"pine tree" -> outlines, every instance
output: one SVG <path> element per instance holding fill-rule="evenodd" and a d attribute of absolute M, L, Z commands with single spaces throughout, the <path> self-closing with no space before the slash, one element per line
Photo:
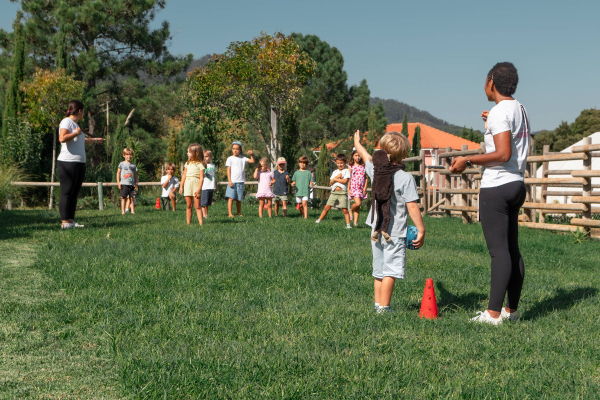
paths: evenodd
<path fill-rule="evenodd" d="M 409 137 L 408 128 L 407 113 L 405 113 L 402 124 L 402 128 L 401 133 L 407 138 Z"/>
<path fill-rule="evenodd" d="M 69 73 L 68 64 L 68 53 L 66 47 L 66 35 L 64 25 L 61 25 L 58 32 L 56 36 L 56 59 L 55 64 L 56 68 L 61 68 L 65 70 L 67 74 Z"/>
<path fill-rule="evenodd" d="M 411 157 L 415 157 L 420 155 L 421 147 L 421 130 L 420 125 L 416 125 L 412 143 Z M 420 168 L 420 162 L 412 162 L 412 166 L 411 171 L 418 171 Z M 419 183 L 419 177 L 416 178 L 417 186 Z"/>
<path fill-rule="evenodd" d="M 25 71 L 25 46 L 20 19 L 22 15 L 19 11 L 15 22 L 13 62 L 13 69 L 11 74 L 10 83 L 7 88 L 2 123 L 2 137 L 6 139 L 8 134 L 8 127 L 9 119 L 14 119 L 22 112 L 22 102 L 23 98 L 20 89 L 20 85 L 24 79 Z"/>
<path fill-rule="evenodd" d="M 316 170 L 316 180 L 318 185 L 323 186 L 329 186 L 329 177 L 330 173 L 329 156 L 327 146 L 328 139 L 324 138 L 321 145 L 321 149 Z M 321 194 L 321 198 L 326 198 L 326 191 L 322 189 Z"/>

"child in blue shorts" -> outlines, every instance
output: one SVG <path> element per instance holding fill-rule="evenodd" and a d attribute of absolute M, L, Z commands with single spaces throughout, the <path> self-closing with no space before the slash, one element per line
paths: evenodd
<path fill-rule="evenodd" d="M 252 151 L 248 151 L 249 158 L 242 156 L 242 143 L 236 140 L 232 145 L 232 151 L 233 155 L 228 158 L 226 162 L 228 183 L 225 196 L 228 200 L 228 207 L 229 217 L 234 217 L 232 211 L 233 201 L 236 200 L 237 212 L 237 216 L 241 216 L 241 202 L 244 196 L 245 174 L 245 166 L 247 162 L 253 164 L 255 161 Z"/>
<path fill-rule="evenodd" d="M 418 230 L 417 239 L 412 241 L 416 249 L 424 244 L 425 229 L 419 207 L 417 203 L 419 198 L 416 185 L 413 177 L 400 169 L 393 174 L 393 192 L 390 199 L 390 221 L 387 232 L 389 241 L 382 234 L 377 241 L 372 241 L 375 312 L 382 313 L 392 311 L 390 305 L 395 279 L 404 279 L 405 273 L 406 255 L 407 213 L 411 218 Z M 380 141 L 380 148 L 387 153 L 390 160 L 393 164 L 402 164 L 401 162 L 407 155 L 410 148 L 408 139 L 398 132 L 389 132 L 384 135 Z M 360 131 L 356 131 L 354 138 L 354 145 L 356 150 L 365 162 L 365 171 L 374 186 L 374 169 L 371 156 L 360 143 Z M 367 217 L 367 224 L 371 226 L 371 211 Z M 373 221 L 377 220 L 378 216 L 374 215 Z"/>

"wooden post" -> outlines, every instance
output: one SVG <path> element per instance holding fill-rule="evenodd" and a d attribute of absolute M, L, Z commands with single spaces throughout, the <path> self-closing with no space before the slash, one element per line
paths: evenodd
<path fill-rule="evenodd" d="M 593 178 L 589 177 L 584 181 L 586 182 L 583 186 L 583 196 L 591 196 L 592 185 L 591 184 Z M 583 160 L 583 170 L 591 170 L 592 162 L 591 151 L 586 151 L 587 158 Z M 586 208 L 582 215 L 584 220 L 589 220 L 592 216 L 592 203 L 587 203 L 589 204 L 585 204 Z M 583 145 L 591 145 L 591 138 L 589 136 L 583 139 Z M 591 229 L 588 225 L 583 229 L 590 235 Z"/>
<path fill-rule="evenodd" d="M 104 210 L 104 204 L 103 187 L 102 182 L 98 182 L 98 193 L 99 209 L 100 211 Z"/>
<path fill-rule="evenodd" d="M 444 186 L 445 189 L 450 189 L 452 188 L 451 183 L 451 177 L 448 173 L 448 175 L 445 175 Z M 451 205 L 451 194 L 447 193 L 443 195 L 445 199 L 444 205 Z M 449 158 L 444 158 L 444 166 L 449 169 L 450 163 Z M 445 152 L 448 153 L 452 151 L 452 147 L 446 147 Z M 450 217 L 451 215 L 451 210 L 445 210 L 446 215 Z"/>
<path fill-rule="evenodd" d="M 425 215 L 427 213 L 428 203 L 427 189 L 425 171 L 425 150 L 420 150 L 420 171 L 421 175 L 420 186 L 422 190 L 423 196 L 421 201 L 423 208 L 422 215 Z"/>
<path fill-rule="evenodd" d="M 463 174 L 461 177 L 461 185 L 462 189 L 468 189 L 467 175 Z M 466 211 L 462 211 L 462 217 L 463 223 L 467 224 L 468 223 L 470 222 L 470 217 L 468 212 Z M 461 197 L 461 205 L 464 206 L 468 206 L 468 195 L 466 194 L 462 194 Z M 462 145 L 461 150 L 468 150 L 468 145 Z"/>
<path fill-rule="evenodd" d="M 541 188 L 541 202 L 543 203 L 547 203 L 547 195 L 543 194 L 547 191 L 548 186 L 546 185 L 542 185 Z M 546 178 L 546 172 L 549 168 L 549 162 L 543 162 L 542 165 L 542 178 Z M 545 223 L 545 217 L 544 210 L 540 210 L 539 218 L 539 222 L 541 223 Z M 543 148 L 543 153 L 541 154 L 545 155 L 550 152 L 550 145 L 544 145 Z M 566 204 L 566 199 L 565 202 Z"/>

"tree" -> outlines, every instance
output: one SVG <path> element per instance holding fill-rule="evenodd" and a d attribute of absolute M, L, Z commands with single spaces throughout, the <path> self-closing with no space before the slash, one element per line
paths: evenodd
<path fill-rule="evenodd" d="M 69 55 L 66 48 L 66 35 L 64 25 L 60 25 L 59 32 L 55 35 L 56 39 L 56 59 L 55 64 L 56 68 L 60 68 L 64 69 L 68 74 L 69 70 L 68 66 L 69 62 Z"/>
<path fill-rule="evenodd" d="M 274 164 L 281 151 L 281 134 L 271 120 L 271 108 L 280 117 L 297 104 L 302 94 L 302 87 L 314 73 L 316 64 L 306 53 L 301 51 L 292 38 L 279 33 L 272 36 L 263 33 L 251 41 L 232 42 L 223 55 L 213 55 L 213 60 L 205 67 L 196 69 L 188 79 L 188 88 L 185 102 L 187 118 L 202 125 L 207 124 L 215 126 L 219 122 L 235 120 L 249 123 L 263 140 L 265 148 Z"/>
<path fill-rule="evenodd" d="M 416 157 L 420 155 L 421 147 L 421 130 L 420 125 L 417 125 L 414 132 L 411 150 L 411 157 Z M 420 168 L 420 163 L 416 161 L 411 163 L 410 171 L 418 171 Z M 416 178 L 417 186 L 419 183 L 419 177 Z M 424 160 L 420 161 L 424 163 Z"/>
<path fill-rule="evenodd" d="M 380 103 L 376 106 L 371 106 L 369 110 L 368 123 L 368 131 L 367 138 L 366 149 L 369 154 L 373 154 L 374 149 L 376 146 L 379 140 L 385 132 L 387 124 L 387 119 L 385 116 L 385 109 L 382 103 Z"/>
<path fill-rule="evenodd" d="M 401 132 L 408 140 L 409 134 L 408 129 L 407 114 L 405 114 L 405 115 L 402 122 L 402 127 Z"/>
<path fill-rule="evenodd" d="M 32 81 L 28 83 L 23 83 L 21 87 L 25 94 L 29 119 L 35 129 L 45 132 L 51 130 L 53 133 L 51 183 L 54 182 L 56 153 L 57 132 L 60 121 L 64 118 L 66 105 L 72 100 L 82 98 L 84 89 L 84 83 L 76 80 L 71 76 L 67 75 L 65 69 L 58 69 L 55 71 L 43 70 L 39 70 L 35 73 Z M 54 187 L 51 185 L 49 204 L 51 210 L 53 206 L 53 199 Z"/>
<path fill-rule="evenodd" d="M 328 142 L 326 138 L 324 138 L 321 144 L 321 149 L 319 155 L 317 166 L 315 171 L 317 184 L 321 186 L 329 186 L 330 168 L 329 153 L 328 155 L 327 142 Z M 326 197 L 326 191 L 322 189 L 321 194 L 322 199 Z"/>
<path fill-rule="evenodd" d="M 15 125 L 19 125 L 19 122 L 15 120 L 22 110 L 22 96 L 20 90 L 20 86 L 24 79 L 25 71 L 24 72 L 25 58 L 25 45 L 22 32 L 21 17 L 20 11 L 15 22 L 15 29 L 13 37 L 14 43 L 13 66 L 9 87 L 6 93 L 2 122 L 2 137 L 7 139 L 8 133 L 8 126 L 9 122 Z"/>

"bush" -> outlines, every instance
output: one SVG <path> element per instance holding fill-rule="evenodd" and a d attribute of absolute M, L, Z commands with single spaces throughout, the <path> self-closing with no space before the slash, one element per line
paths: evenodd
<path fill-rule="evenodd" d="M 13 186 L 11 182 L 19 181 L 23 181 L 27 179 L 27 175 L 23 173 L 21 169 L 17 167 L 11 166 L 4 166 L 0 165 L 0 209 L 5 206 L 8 199 L 15 200 L 20 194 L 23 188 L 24 187 Z"/>

